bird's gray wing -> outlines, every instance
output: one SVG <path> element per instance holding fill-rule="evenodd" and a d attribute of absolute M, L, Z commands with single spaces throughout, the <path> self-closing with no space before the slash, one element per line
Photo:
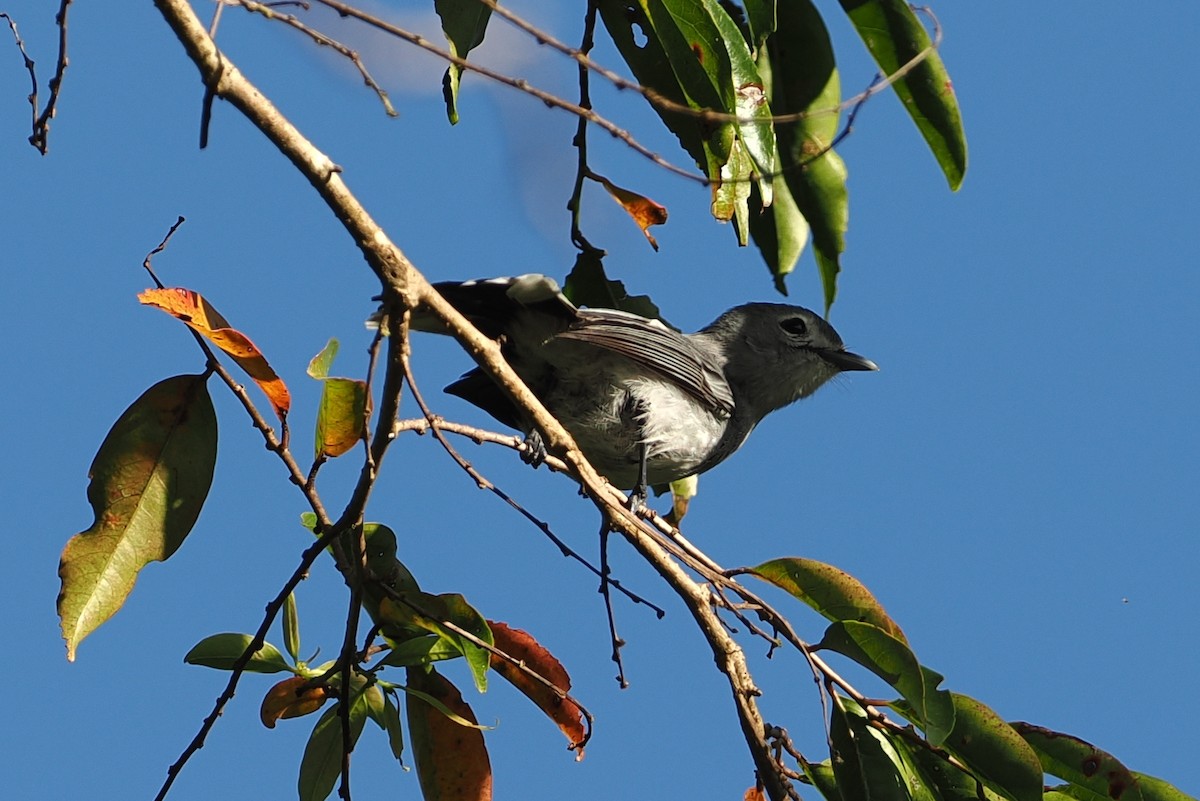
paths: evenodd
<path fill-rule="evenodd" d="M 720 364 L 714 357 L 700 350 L 686 337 L 658 321 L 615 310 L 580 309 L 568 329 L 554 337 L 587 343 L 617 353 L 673 382 L 716 413 L 726 416 L 731 415 L 734 409 L 733 395 Z"/>

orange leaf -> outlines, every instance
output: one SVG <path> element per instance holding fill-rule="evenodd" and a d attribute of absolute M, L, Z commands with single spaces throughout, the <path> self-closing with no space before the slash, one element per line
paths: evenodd
<path fill-rule="evenodd" d="M 294 675 L 277 683 L 268 691 L 263 700 L 260 711 L 261 722 L 268 728 L 274 728 L 277 721 L 281 719 L 300 717 L 318 710 L 330 696 L 330 689 L 322 685 L 307 687 L 309 679 Z"/>
<path fill-rule="evenodd" d="M 766 801 L 762 786 L 756 786 L 748 789 L 747 790 L 744 795 L 744 801 Z"/>
<path fill-rule="evenodd" d="M 576 705 L 535 680 L 510 662 L 492 654 L 490 667 L 528 697 L 549 717 L 556 723 L 570 741 L 570 748 L 577 751 L 577 760 L 583 759 L 583 742 L 585 731 L 581 711 Z M 525 631 L 511 628 L 502 622 L 488 621 L 493 634 L 495 647 L 518 660 L 565 692 L 569 691 L 571 684 L 567 672 L 556 658 Z"/>
<path fill-rule="evenodd" d="M 286 386 L 250 339 L 230 325 L 211 304 L 198 293 L 184 288 L 173 287 L 147 290 L 138 295 L 139 302 L 159 309 L 175 317 L 206 338 L 228 355 L 255 381 L 267 396 L 280 420 L 284 422 L 290 407 L 290 393 Z"/>
<path fill-rule="evenodd" d="M 490 801 L 492 797 L 492 772 L 482 733 L 479 729 L 461 725 L 430 704 L 409 692 L 406 696 L 406 709 L 420 787 L 425 801 Z M 477 722 L 472 710 L 452 683 L 432 669 L 408 668 L 407 673 L 409 686 L 434 698 L 455 714 L 473 723 Z"/>
<path fill-rule="evenodd" d="M 654 250 L 658 251 L 658 243 L 648 230 L 651 226 L 664 224 L 667 220 L 668 213 L 665 207 L 646 197 L 632 191 L 617 186 L 607 179 L 601 176 L 594 176 L 606 189 L 613 198 L 625 209 L 642 231 Z"/>

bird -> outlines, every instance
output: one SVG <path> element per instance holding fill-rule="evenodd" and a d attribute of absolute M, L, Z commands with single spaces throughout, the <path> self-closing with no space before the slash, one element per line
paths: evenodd
<path fill-rule="evenodd" d="M 590 463 L 614 485 L 646 498 L 646 489 L 708 471 L 735 453 L 765 416 L 811 394 L 841 371 L 878 371 L 875 362 L 845 349 L 840 335 L 818 314 L 799 306 L 776 303 L 748 303 L 731 308 L 696 333 L 683 334 L 659 320 L 616 309 L 578 307 L 567 298 L 553 279 L 537 273 L 518 276 L 433 284 L 436 290 L 483 333 L 500 342 L 502 355 L 528 387 L 571 434 Z M 540 436 L 530 420 L 478 366 L 445 388 L 509 427 L 524 432 L 535 467 L 546 454 Z M 449 333 L 432 313 L 418 309 L 409 321 L 412 330 Z"/>

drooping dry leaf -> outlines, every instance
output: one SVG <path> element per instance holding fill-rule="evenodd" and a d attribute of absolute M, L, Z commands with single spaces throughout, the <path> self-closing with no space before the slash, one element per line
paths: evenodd
<path fill-rule="evenodd" d="M 534 679 L 507 660 L 493 654 L 491 658 L 491 668 L 516 687 L 536 704 L 566 735 L 570 743 L 570 748 L 577 751 L 577 760 L 584 758 L 582 742 L 586 732 L 581 711 L 576 705 Z M 495 647 L 520 661 L 564 692 L 569 691 L 571 684 L 569 676 L 558 659 L 526 632 L 496 621 L 488 621 L 495 640 Z"/>
<path fill-rule="evenodd" d="M 267 396 L 280 420 L 285 422 L 290 406 L 290 392 L 263 355 L 247 336 L 232 327 L 226 319 L 199 293 L 185 288 L 170 287 L 159 289 L 150 289 L 138 294 L 139 301 L 172 315 L 206 338 L 228 355 L 255 381 Z"/>
<path fill-rule="evenodd" d="M 658 250 L 658 243 L 649 231 L 650 226 L 666 224 L 668 212 L 664 206 L 638 193 L 619 187 L 603 176 L 593 176 L 626 211 L 642 231 L 654 250 Z"/>

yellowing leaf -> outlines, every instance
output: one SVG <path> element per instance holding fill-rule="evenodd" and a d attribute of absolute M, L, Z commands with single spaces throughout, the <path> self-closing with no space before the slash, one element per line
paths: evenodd
<path fill-rule="evenodd" d="M 206 338 L 228 355 L 255 381 L 267 396 L 280 420 L 284 422 L 290 407 L 290 392 L 262 354 L 246 335 L 231 327 L 227 320 L 206 300 L 199 293 L 183 288 L 174 287 L 147 290 L 137 295 L 140 302 L 161 310 L 175 317 Z"/>
<path fill-rule="evenodd" d="M 331 690 L 323 685 L 307 686 L 310 680 L 300 676 L 292 676 L 277 683 L 265 694 L 260 710 L 260 719 L 265 727 L 274 728 L 277 720 L 299 717 L 310 714 L 320 708 L 330 696 Z"/>
<path fill-rule="evenodd" d="M 323 387 L 316 428 L 315 452 L 317 456 L 339 457 L 349 451 L 363 438 L 366 417 L 370 409 L 370 401 L 365 382 L 350 378 L 329 377 L 329 370 L 338 349 L 338 339 L 331 338 L 323 350 L 312 358 L 307 371 L 310 376 L 323 382 Z"/>
<path fill-rule="evenodd" d="M 666 207 L 644 196 L 616 185 L 602 176 L 594 176 L 605 188 L 613 199 L 621 205 L 642 231 L 654 250 L 658 251 L 658 243 L 649 231 L 650 226 L 666 224 L 668 213 Z"/>
<path fill-rule="evenodd" d="M 193 527 L 211 485 L 216 456 L 217 423 L 203 375 L 185 375 L 169 378 L 151 387 L 124 412 L 109 431 L 92 464 L 87 495 L 96 517 L 91 528 L 72 537 L 63 550 L 59 570 L 62 586 L 57 605 L 69 660 L 73 661 L 78 643 L 121 608 L 142 568 L 151 561 L 164 561 L 176 551 Z"/>

